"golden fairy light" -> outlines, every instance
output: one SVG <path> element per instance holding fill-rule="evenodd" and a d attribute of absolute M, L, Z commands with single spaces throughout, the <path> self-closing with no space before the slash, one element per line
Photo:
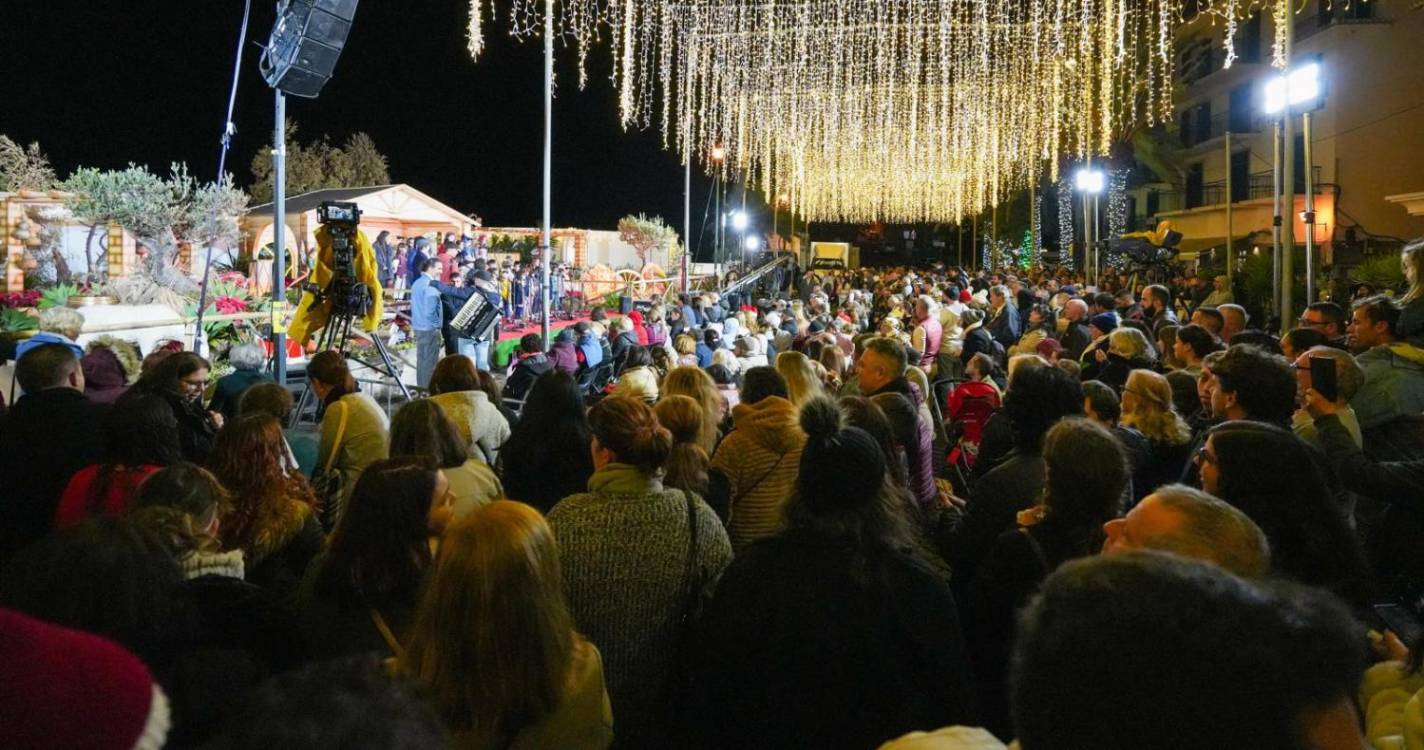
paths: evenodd
<path fill-rule="evenodd" d="M 1171 122 L 1175 29 L 1182 21 L 1181 0 L 789 0 L 555 0 L 558 35 L 577 49 L 581 86 L 591 46 L 607 37 L 613 63 L 611 73 L 624 127 L 661 127 L 665 145 L 684 154 L 705 153 L 708 144 L 719 144 L 727 155 L 706 168 L 739 176 L 768 195 L 787 193 L 796 213 L 816 221 L 915 220 L 953 221 L 984 211 L 1046 176 L 1056 180 L 1059 159 L 1106 155 L 1116 138 L 1137 123 Z M 512 0 L 511 29 L 516 36 L 539 34 L 544 0 Z M 1202 12 L 1230 23 L 1261 6 L 1258 0 L 1218 0 Z M 1227 60 L 1235 56 L 1227 34 Z"/>

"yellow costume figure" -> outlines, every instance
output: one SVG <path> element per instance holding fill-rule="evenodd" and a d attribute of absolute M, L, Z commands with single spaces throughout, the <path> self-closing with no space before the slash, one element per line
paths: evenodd
<path fill-rule="evenodd" d="M 373 333 L 382 319 L 383 303 L 374 249 L 366 235 L 358 230 L 355 235 L 356 250 L 354 264 L 357 280 L 372 289 L 373 303 L 361 322 L 363 330 Z M 289 337 L 293 340 L 304 344 L 311 335 L 325 327 L 330 317 L 332 302 L 326 299 L 319 303 L 311 292 L 304 292 L 289 329 Z M 324 290 L 334 276 L 334 261 L 331 237 L 327 225 L 319 226 L 315 233 L 317 244 L 316 264 L 311 274 L 311 283 Z"/>

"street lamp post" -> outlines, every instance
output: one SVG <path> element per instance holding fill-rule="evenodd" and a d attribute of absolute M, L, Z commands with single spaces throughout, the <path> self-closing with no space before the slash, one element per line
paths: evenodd
<path fill-rule="evenodd" d="M 1308 63 L 1276 77 L 1266 83 L 1264 111 L 1269 115 L 1280 117 L 1275 132 L 1284 131 L 1285 138 L 1282 170 L 1285 177 L 1277 182 L 1277 222 L 1281 224 L 1282 202 L 1289 215 L 1280 228 L 1281 242 L 1281 291 L 1279 300 L 1282 329 L 1289 328 L 1292 319 L 1294 178 L 1292 130 L 1294 113 L 1301 113 L 1304 156 L 1305 205 L 1302 216 L 1306 230 L 1305 249 L 1306 304 L 1315 300 L 1314 270 L 1315 220 L 1311 117 L 1313 111 L 1324 104 L 1319 63 Z M 1284 182 L 1284 199 L 1279 195 Z"/>
<path fill-rule="evenodd" d="M 1084 196 L 1083 202 L 1085 223 L 1084 233 L 1085 249 L 1084 261 L 1089 285 L 1096 283 L 1099 277 L 1097 239 L 1098 227 L 1098 198 L 1104 189 L 1106 180 L 1104 172 L 1100 169 L 1094 168 L 1090 162 L 1088 166 L 1078 171 L 1075 177 L 1076 186 Z"/>

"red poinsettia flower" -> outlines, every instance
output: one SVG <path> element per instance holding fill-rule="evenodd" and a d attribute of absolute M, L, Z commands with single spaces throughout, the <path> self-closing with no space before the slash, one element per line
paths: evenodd
<path fill-rule="evenodd" d="M 239 298 L 230 296 L 223 296 L 215 299 L 214 306 L 219 313 L 224 315 L 245 312 L 247 308 L 247 303 L 243 300 Z"/>

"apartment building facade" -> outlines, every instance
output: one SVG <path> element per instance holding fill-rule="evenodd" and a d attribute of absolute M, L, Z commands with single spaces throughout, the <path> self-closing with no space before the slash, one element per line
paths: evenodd
<path fill-rule="evenodd" d="M 1318 62 L 1324 85 L 1323 107 L 1313 112 L 1311 173 L 1316 189 L 1317 224 L 1315 237 L 1325 263 L 1331 262 L 1334 248 L 1424 236 L 1424 1 L 1410 0 L 1308 0 L 1295 17 L 1295 43 L 1292 67 Z M 1270 66 L 1274 29 L 1268 11 L 1237 25 L 1234 64 L 1225 68 L 1225 24 L 1204 14 L 1195 16 L 1188 2 L 1188 20 L 1178 32 L 1178 89 L 1175 121 L 1167 126 L 1180 142 L 1178 161 L 1186 170 L 1181 184 L 1139 181 L 1131 191 L 1131 224 L 1139 229 L 1167 219 L 1185 236 L 1181 247 L 1188 252 L 1225 248 L 1227 240 L 1226 205 L 1232 204 L 1232 233 L 1238 254 L 1253 245 L 1269 247 L 1273 209 L 1272 118 L 1264 114 L 1264 85 L 1279 72 Z M 1298 115 L 1295 121 L 1295 239 L 1303 246 L 1306 229 L 1299 215 L 1303 211 L 1306 171 L 1304 139 Z"/>

